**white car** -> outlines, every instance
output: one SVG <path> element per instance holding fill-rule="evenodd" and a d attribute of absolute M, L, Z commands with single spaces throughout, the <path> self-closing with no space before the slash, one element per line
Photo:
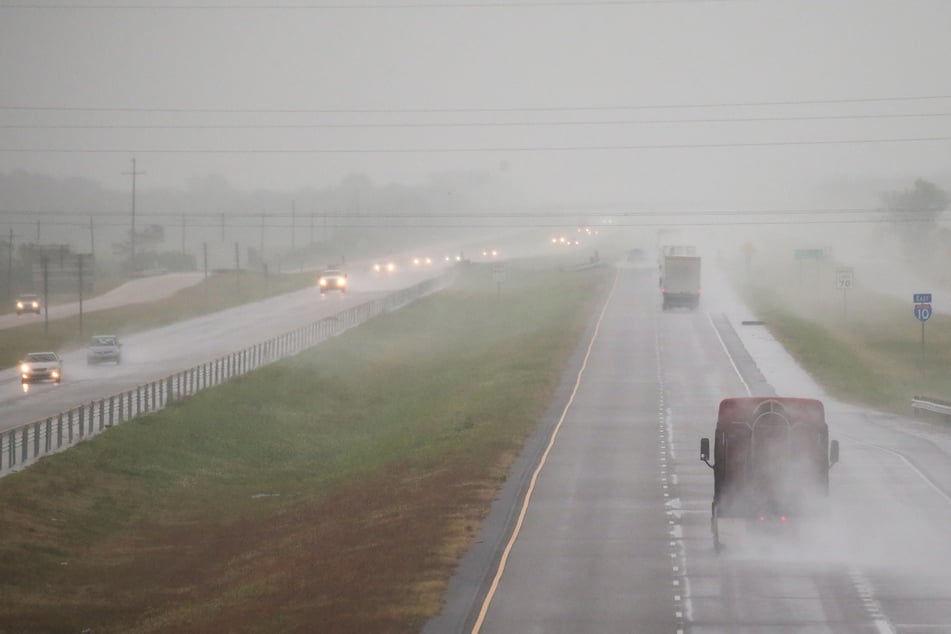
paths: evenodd
<path fill-rule="evenodd" d="M 61 383 L 63 373 L 62 360 L 56 352 L 32 352 L 26 354 L 19 367 L 22 384 L 44 381 L 52 381 L 57 384 Z"/>
<path fill-rule="evenodd" d="M 113 362 L 117 364 L 121 363 L 121 345 L 117 335 L 109 334 L 104 335 L 95 335 L 91 338 L 87 348 L 87 364 L 92 365 L 107 361 Z"/>

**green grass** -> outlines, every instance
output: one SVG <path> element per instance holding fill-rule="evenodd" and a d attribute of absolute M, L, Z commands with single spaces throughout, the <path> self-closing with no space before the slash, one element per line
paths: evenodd
<path fill-rule="evenodd" d="M 935 315 L 925 325 L 925 345 L 921 346 L 921 325 L 914 317 L 910 300 L 906 302 L 860 288 L 850 290 L 845 298 L 831 283 L 834 264 L 830 263 L 801 277 L 794 267 L 767 269 L 753 275 L 735 277 L 745 300 L 773 334 L 802 366 L 832 395 L 842 400 L 904 415 L 911 415 L 910 401 L 915 394 L 951 399 L 951 318 Z"/>
<path fill-rule="evenodd" d="M 267 276 L 252 272 L 242 272 L 239 277 L 233 274 L 212 276 L 197 285 L 184 289 L 160 301 L 125 306 L 83 314 L 81 335 L 79 315 L 51 320 L 48 326 L 39 319 L 31 319 L 31 323 L 7 329 L 0 329 L 0 367 L 13 367 L 25 352 L 41 350 L 65 350 L 82 346 L 92 333 L 113 333 L 126 334 L 151 328 L 307 287 L 313 285 L 313 275 L 308 273 L 283 274 Z"/>
<path fill-rule="evenodd" d="M 609 281 L 608 270 L 563 273 L 538 267 L 510 267 L 500 294 L 487 267 L 467 268 L 455 287 L 364 324 L 305 353 L 200 394 L 154 415 L 126 424 L 0 481 L 0 570 L 0 632 L 75 632 L 87 627 L 96 632 L 414 632 L 436 611 L 457 558 L 466 550 L 510 464 L 548 406 L 566 364 Z"/>

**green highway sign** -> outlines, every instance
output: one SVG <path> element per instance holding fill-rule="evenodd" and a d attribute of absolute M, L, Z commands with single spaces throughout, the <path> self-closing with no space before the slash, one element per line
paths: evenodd
<path fill-rule="evenodd" d="M 824 249 L 795 249 L 795 259 L 799 260 L 810 259 L 816 259 L 814 260 L 822 259 L 824 255 Z"/>

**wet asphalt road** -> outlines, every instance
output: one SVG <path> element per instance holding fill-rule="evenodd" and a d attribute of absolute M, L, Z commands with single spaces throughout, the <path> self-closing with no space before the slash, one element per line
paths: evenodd
<path fill-rule="evenodd" d="M 469 555 L 462 562 L 448 592 L 444 613 L 426 625 L 423 632 L 562 633 L 739 633 L 778 632 L 890 633 L 951 632 L 951 554 L 945 536 L 951 517 L 951 435 L 941 426 L 884 415 L 835 402 L 792 362 L 762 328 L 741 325 L 750 316 L 711 270 L 706 276 L 702 310 L 662 312 L 652 269 L 619 269 L 615 289 L 566 377 L 559 399 L 520 459 Z M 720 398 L 773 393 L 824 399 L 831 435 L 842 442 L 842 461 L 831 470 L 831 517 L 823 522 L 804 523 L 789 537 L 764 539 L 747 533 L 745 525 L 725 522 L 726 552 L 714 553 L 709 527 L 713 472 L 699 460 L 699 438 L 712 435 Z"/>

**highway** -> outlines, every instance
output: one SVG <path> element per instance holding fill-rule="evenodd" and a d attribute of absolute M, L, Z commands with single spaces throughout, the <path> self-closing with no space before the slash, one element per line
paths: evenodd
<path fill-rule="evenodd" d="M 726 634 L 771 632 L 896 633 L 951 633 L 951 553 L 946 536 L 951 520 L 951 434 L 939 426 L 870 411 L 834 401 L 799 368 L 762 326 L 742 326 L 751 316 L 708 265 L 701 310 L 661 311 L 654 269 L 620 268 L 609 300 L 595 311 L 597 316 L 559 392 L 559 401 L 525 449 L 499 496 L 481 534 L 453 577 L 442 614 L 428 623 L 422 632 L 543 633 L 679 633 Z M 719 401 L 728 396 L 775 394 L 823 399 L 831 437 L 841 440 L 841 462 L 831 469 L 831 516 L 825 521 L 804 523 L 796 537 L 762 539 L 745 533 L 744 525 L 724 525 L 726 549 L 718 556 L 713 549 L 709 523 L 713 472 L 699 460 L 699 438 L 712 435 Z"/>
<path fill-rule="evenodd" d="M 64 361 L 62 384 L 38 383 L 29 385 L 25 391 L 20 384 L 16 367 L 0 371 L 0 432 L 47 417 L 54 416 L 77 405 L 119 393 L 267 340 L 402 288 L 411 286 L 442 271 L 442 267 L 406 271 L 392 276 L 377 275 L 365 269 L 349 272 L 352 288 L 345 294 L 330 292 L 323 294 L 315 287 L 187 320 L 151 330 L 122 336 L 123 348 L 121 365 L 103 364 L 87 367 L 84 349 L 59 351 Z"/>

